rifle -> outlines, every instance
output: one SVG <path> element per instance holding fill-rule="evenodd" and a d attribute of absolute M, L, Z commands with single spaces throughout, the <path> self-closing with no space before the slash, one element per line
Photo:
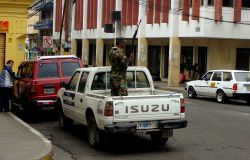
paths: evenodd
<path fill-rule="evenodd" d="M 131 47 L 129 51 L 129 58 L 130 58 L 133 52 L 134 48 L 134 42 L 136 38 L 138 31 L 141 21 L 141 18 L 139 22 L 137 25 L 137 29 L 136 29 L 132 39 L 132 42 Z"/>

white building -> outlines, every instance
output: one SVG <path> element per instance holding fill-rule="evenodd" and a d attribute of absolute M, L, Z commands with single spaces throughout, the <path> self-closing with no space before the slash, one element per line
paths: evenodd
<path fill-rule="evenodd" d="M 242 69 L 249 70 L 250 62 L 250 0 L 229 0 L 225 1 L 221 0 L 132 0 L 76 0 L 75 3 L 66 0 L 67 4 L 62 38 L 64 46 L 71 45 L 71 53 L 82 58 L 85 64 L 100 66 L 109 64 L 108 59 L 108 53 L 113 43 L 114 36 L 128 39 L 128 45 L 130 45 L 133 34 L 136 28 L 136 25 L 141 18 L 141 25 L 138 32 L 136 44 L 137 46 L 135 58 L 137 65 L 147 66 L 150 70 L 152 75 L 163 79 L 168 79 L 170 85 L 177 85 L 180 71 L 184 70 L 188 77 L 188 72 L 190 65 L 197 63 L 201 73 L 211 69 Z M 57 40 L 59 39 L 64 3 L 65 0 L 55 0 L 54 13 L 53 37 Z M 111 14 L 113 10 L 121 11 L 121 21 L 117 23 L 116 33 L 104 33 L 104 25 L 112 22 Z"/>

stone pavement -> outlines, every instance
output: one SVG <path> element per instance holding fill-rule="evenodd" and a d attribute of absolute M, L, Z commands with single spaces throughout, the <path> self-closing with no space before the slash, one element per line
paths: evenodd
<path fill-rule="evenodd" d="M 179 86 L 173 87 L 168 86 L 168 85 L 167 81 L 154 81 L 155 90 L 156 89 L 158 89 L 170 91 L 181 92 L 181 93 L 185 92 L 185 84 L 180 84 Z"/>
<path fill-rule="evenodd" d="M 10 112 L 0 112 L 0 160 L 53 160 L 52 146 L 51 142 L 38 132 L 20 119 L 14 115 Z"/>

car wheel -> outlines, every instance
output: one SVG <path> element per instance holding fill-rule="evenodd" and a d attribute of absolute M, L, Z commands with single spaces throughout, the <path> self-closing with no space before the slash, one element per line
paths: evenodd
<path fill-rule="evenodd" d="M 220 90 L 218 92 L 217 90 L 216 98 L 217 102 L 222 103 L 226 102 L 227 98 L 224 92 Z"/>
<path fill-rule="evenodd" d="M 103 141 L 103 134 L 105 134 L 101 132 L 97 126 L 95 119 L 93 115 L 90 115 L 87 121 L 87 129 L 88 137 L 89 145 L 94 148 L 98 148 L 102 145 Z"/>
<path fill-rule="evenodd" d="M 192 86 L 188 88 L 188 97 L 191 98 L 196 98 L 197 95 L 195 90 Z"/>
<path fill-rule="evenodd" d="M 150 136 L 153 143 L 157 145 L 165 145 L 168 140 L 168 138 L 164 138 L 161 136 L 161 132 L 152 132 L 154 133 L 150 133 Z"/>
<path fill-rule="evenodd" d="M 60 107 L 58 111 L 58 120 L 60 128 L 67 129 L 71 127 L 72 127 L 73 124 L 73 120 L 65 116 L 61 107 Z"/>

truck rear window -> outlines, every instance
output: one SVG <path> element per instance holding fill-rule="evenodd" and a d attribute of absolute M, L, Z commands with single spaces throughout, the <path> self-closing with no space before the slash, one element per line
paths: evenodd
<path fill-rule="evenodd" d="M 150 86 L 150 85 L 148 81 L 147 77 L 144 72 L 140 71 L 137 71 L 136 74 L 136 81 L 135 78 L 135 72 L 133 71 L 128 71 L 127 74 L 127 82 L 128 88 L 149 88 Z M 96 75 L 95 75 L 92 83 L 91 90 L 103 90 L 107 88 L 108 89 L 110 89 L 110 72 L 107 73 L 107 77 L 106 74 L 106 72 L 98 72 L 100 73 L 96 73 Z"/>
<path fill-rule="evenodd" d="M 72 76 L 72 75 L 77 68 L 80 68 L 80 64 L 77 62 L 63 62 L 61 63 L 62 69 L 62 75 L 63 77 Z"/>
<path fill-rule="evenodd" d="M 58 67 L 56 63 L 40 63 L 38 67 L 38 78 L 47 78 L 54 77 L 58 77 Z"/>

